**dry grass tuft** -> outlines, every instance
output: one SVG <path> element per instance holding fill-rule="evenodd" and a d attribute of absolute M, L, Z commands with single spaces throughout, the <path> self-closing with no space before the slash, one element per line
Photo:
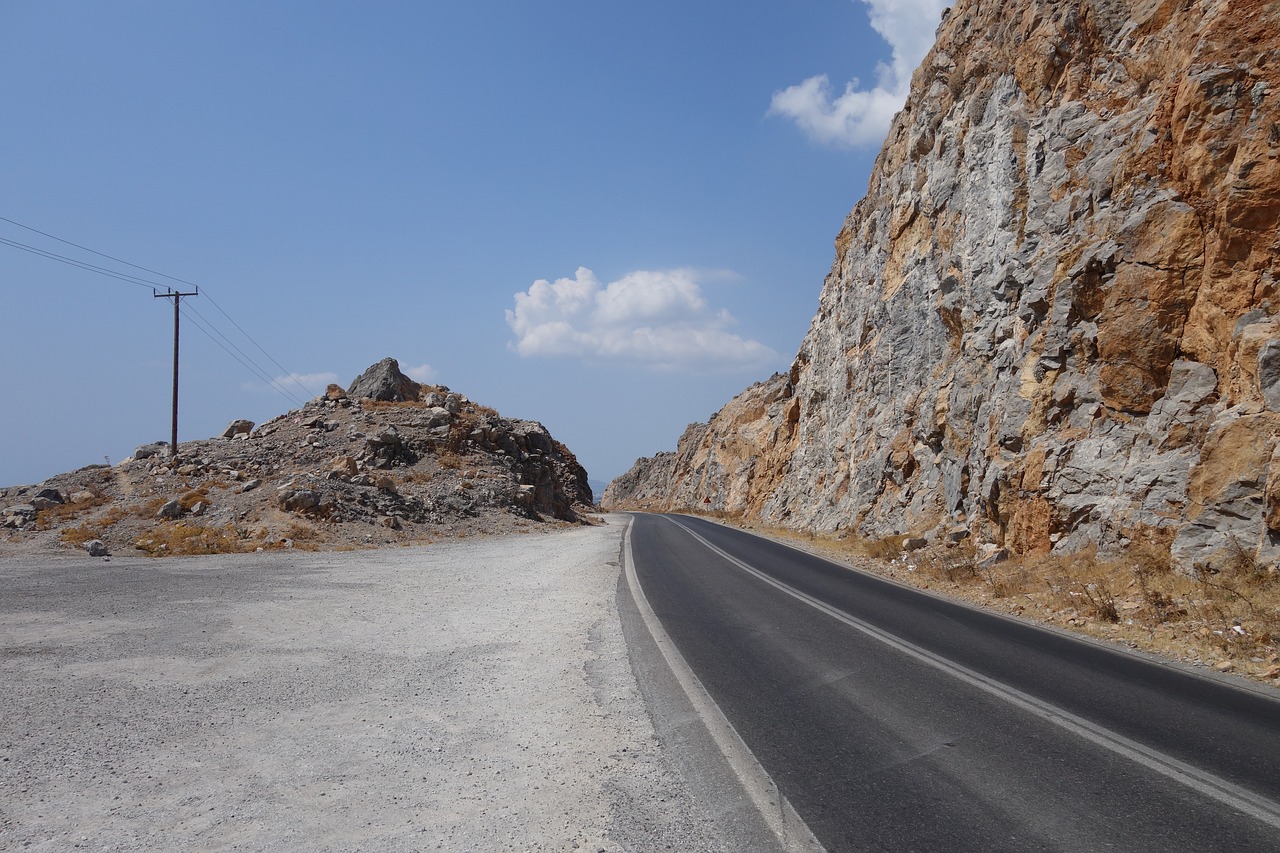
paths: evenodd
<path fill-rule="evenodd" d="M 59 526 L 75 518 L 83 512 L 110 502 L 111 498 L 96 492 L 91 492 L 92 497 L 76 502 L 68 502 L 50 507 L 37 513 L 36 518 L 36 530 L 49 530 Z"/>
<path fill-rule="evenodd" d="M 59 538 L 63 543 L 75 547 L 81 547 L 88 542 L 102 537 L 96 527 L 85 525 L 65 528 L 59 532 Z"/>
<path fill-rule="evenodd" d="M 202 555 L 224 553 L 236 553 L 255 549 L 257 543 L 249 541 L 233 526 L 209 527 L 194 525 L 179 521 L 161 523 L 135 543 L 137 548 L 150 556 Z"/>

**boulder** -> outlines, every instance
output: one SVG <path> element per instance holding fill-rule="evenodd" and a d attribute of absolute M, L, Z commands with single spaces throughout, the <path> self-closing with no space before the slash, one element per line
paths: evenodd
<path fill-rule="evenodd" d="M 253 421 L 245 419 L 234 419 L 221 434 L 221 437 L 227 439 L 233 439 L 243 435 L 247 437 L 252 431 L 255 425 Z"/>
<path fill-rule="evenodd" d="M 145 459 L 167 454 L 169 447 L 168 442 L 159 441 L 138 446 L 135 450 L 133 454 L 134 459 L 138 460 Z"/>
<path fill-rule="evenodd" d="M 330 465 L 330 471 L 350 478 L 358 475 L 358 465 L 356 460 L 352 457 L 348 455 L 334 457 Z"/>
<path fill-rule="evenodd" d="M 178 499 L 171 499 L 163 504 L 157 512 L 156 517 L 160 519 L 176 519 L 182 515 L 183 509 Z"/>
<path fill-rule="evenodd" d="M 324 396 L 325 399 L 332 401 L 347 399 L 348 396 L 347 391 L 335 383 L 330 383 L 327 387 Z"/>
<path fill-rule="evenodd" d="M 278 496 L 279 506 L 286 511 L 303 512 L 314 509 L 320 505 L 319 495 L 311 489 L 288 489 Z"/>
<path fill-rule="evenodd" d="M 346 391 L 350 397 L 399 402 L 418 400 L 422 387 L 400 371 L 397 359 L 387 357 L 371 366 L 360 375 Z"/>
<path fill-rule="evenodd" d="M 110 555 L 106 545 L 101 539 L 94 539 L 85 543 L 84 547 L 89 556 L 94 557 L 104 557 Z"/>

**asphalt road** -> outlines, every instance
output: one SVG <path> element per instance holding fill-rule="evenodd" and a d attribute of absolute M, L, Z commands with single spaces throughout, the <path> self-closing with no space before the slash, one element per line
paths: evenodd
<path fill-rule="evenodd" d="M 636 514 L 630 534 L 630 558 L 644 597 L 701 684 L 808 827 L 827 850 L 1280 851 L 1280 702 L 1263 692 L 942 600 L 731 528 L 689 517 Z"/>

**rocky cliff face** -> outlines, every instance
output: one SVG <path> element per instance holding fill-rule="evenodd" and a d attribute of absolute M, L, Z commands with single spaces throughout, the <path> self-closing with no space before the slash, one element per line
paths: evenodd
<path fill-rule="evenodd" d="M 793 527 L 866 534 L 937 533 L 963 525 L 978 539 L 1027 553 L 1121 546 L 1138 537 L 1172 538 L 1174 560 L 1184 568 L 1213 564 L 1241 548 L 1273 563 L 1280 554 L 1280 400 L 1280 2 L 1167 0 L 963 0 L 943 19 L 935 48 L 915 74 L 909 102 L 894 121 L 867 190 L 842 227 L 816 315 L 789 374 L 746 390 L 707 424 L 689 428 L 677 452 L 641 462 L 605 492 L 606 506 L 713 507 Z"/>

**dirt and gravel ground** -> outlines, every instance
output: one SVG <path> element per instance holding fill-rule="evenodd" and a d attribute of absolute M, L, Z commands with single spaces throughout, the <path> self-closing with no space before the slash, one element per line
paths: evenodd
<path fill-rule="evenodd" d="M 170 559 L 4 556 L 0 566 L 0 849 L 25 850 L 589 850 L 722 850 L 706 801 L 695 797 L 658 736 L 639 692 L 621 632 L 617 599 L 619 543 L 626 517 L 612 516 L 606 525 L 408 548 L 326 553 L 283 552 Z"/>

